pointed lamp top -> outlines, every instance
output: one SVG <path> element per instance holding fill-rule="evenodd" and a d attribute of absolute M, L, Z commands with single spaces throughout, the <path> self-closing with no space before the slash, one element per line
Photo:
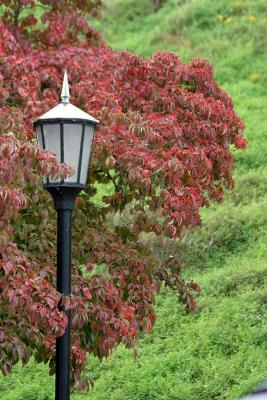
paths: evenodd
<path fill-rule="evenodd" d="M 66 104 L 70 102 L 69 101 L 70 96 L 68 80 L 67 73 L 66 69 L 65 69 L 63 81 L 62 90 L 61 95 L 62 103 Z"/>
<path fill-rule="evenodd" d="M 37 121 L 42 120 L 81 120 L 90 122 L 95 125 L 99 123 L 99 121 L 89 114 L 78 108 L 69 102 L 70 95 L 67 74 L 66 69 L 64 74 L 62 90 L 61 95 L 61 102 L 56 106 L 44 114 L 39 117 Z"/>

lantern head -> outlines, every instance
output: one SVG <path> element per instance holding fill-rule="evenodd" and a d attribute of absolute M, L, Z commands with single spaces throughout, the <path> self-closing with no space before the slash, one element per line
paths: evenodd
<path fill-rule="evenodd" d="M 99 121 L 90 115 L 70 103 L 69 100 L 70 96 L 67 75 L 65 70 L 61 97 L 63 101 L 37 119 L 34 123 L 38 143 L 40 147 L 50 152 L 55 154 L 58 162 L 65 163 L 73 166 L 75 173 L 63 180 L 59 178 L 54 180 L 48 177 L 46 179 L 44 185 L 46 188 L 53 187 L 74 187 L 82 189 L 86 187 L 91 148 L 95 129 Z"/>

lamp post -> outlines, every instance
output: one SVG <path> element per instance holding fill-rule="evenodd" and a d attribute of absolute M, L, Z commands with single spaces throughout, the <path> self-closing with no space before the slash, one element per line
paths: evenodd
<path fill-rule="evenodd" d="M 62 101 L 58 105 L 40 117 L 34 123 L 38 143 L 42 148 L 55 154 L 58 162 L 74 165 L 74 175 L 65 179 L 51 179 L 47 177 L 44 183 L 44 188 L 52 195 L 57 213 L 57 291 L 67 296 L 71 294 L 71 226 L 72 212 L 75 206 L 75 200 L 79 192 L 86 187 L 88 169 L 91 149 L 95 128 L 99 121 L 70 103 L 69 100 L 70 95 L 67 74 L 65 70 L 61 95 Z M 64 335 L 56 339 L 56 379 L 55 400 L 70 400 L 70 377 L 71 317 L 70 310 L 66 310 L 61 305 L 61 310 L 65 312 L 68 319 L 68 323 Z"/>

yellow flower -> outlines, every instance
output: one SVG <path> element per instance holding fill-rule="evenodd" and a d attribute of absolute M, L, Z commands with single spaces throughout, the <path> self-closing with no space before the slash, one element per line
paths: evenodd
<path fill-rule="evenodd" d="M 257 18 L 255 15 L 250 15 L 252 16 L 248 16 L 248 20 L 254 23 L 256 22 Z"/>
<path fill-rule="evenodd" d="M 254 82 L 257 82 L 261 80 L 261 78 L 259 74 L 255 73 L 254 73 L 250 75 L 249 79 Z"/>
<path fill-rule="evenodd" d="M 233 17 L 229 17 L 225 19 L 224 22 L 224 23 L 229 24 L 233 22 L 234 20 L 234 18 Z"/>

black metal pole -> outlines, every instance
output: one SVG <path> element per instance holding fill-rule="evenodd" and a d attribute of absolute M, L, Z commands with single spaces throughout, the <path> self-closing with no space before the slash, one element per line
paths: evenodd
<path fill-rule="evenodd" d="M 72 210 L 66 209 L 58 209 L 57 212 L 57 291 L 67 296 L 71 295 L 71 226 Z M 71 314 L 69 309 L 65 312 L 63 305 L 60 310 L 64 310 L 68 319 L 68 323 L 64 335 L 56 339 L 56 383 L 55 400 L 70 400 L 70 351 L 71 329 Z"/>
<path fill-rule="evenodd" d="M 57 291 L 67 296 L 71 294 L 71 238 L 72 212 L 74 208 L 76 196 L 80 192 L 81 188 L 69 187 L 46 187 L 52 196 L 54 200 L 55 207 L 57 211 Z M 67 314 L 68 322 L 64 335 L 56 339 L 56 371 L 55 394 L 55 400 L 70 400 L 70 361 L 71 339 L 71 315 L 70 310 L 65 310 L 63 304 L 59 308 Z"/>

